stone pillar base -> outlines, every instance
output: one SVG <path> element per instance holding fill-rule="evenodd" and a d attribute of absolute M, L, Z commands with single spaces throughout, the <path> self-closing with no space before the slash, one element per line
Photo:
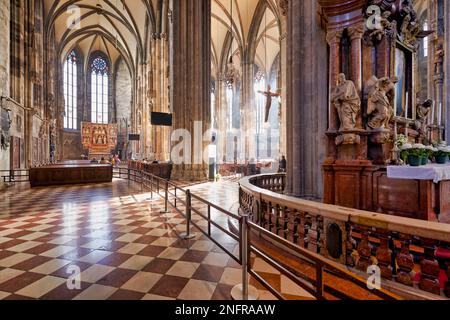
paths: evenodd
<path fill-rule="evenodd" d="M 185 165 L 184 167 L 181 165 L 174 165 L 172 171 L 171 179 L 174 180 L 196 181 L 204 181 L 208 180 L 208 174 L 207 169 L 205 169 L 203 165 Z"/>

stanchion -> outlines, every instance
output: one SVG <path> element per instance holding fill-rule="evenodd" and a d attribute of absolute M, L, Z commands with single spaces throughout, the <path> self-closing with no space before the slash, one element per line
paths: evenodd
<path fill-rule="evenodd" d="M 232 289 L 231 294 L 232 299 L 237 301 L 241 300 L 243 301 L 254 300 L 258 300 L 259 296 L 258 290 L 254 287 L 249 285 L 248 273 L 247 270 L 249 263 L 248 256 L 249 258 L 248 249 L 248 215 L 242 214 L 240 223 L 241 223 L 240 229 L 241 233 L 241 241 L 240 245 L 242 264 L 242 284 L 238 284 Z"/>
<path fill-rule="evenodd" d="M 153 199 L 153 187 L 154 179 L 153 175 L 151 175 L 150 186 L 151 199 Z"/>
<path fill-rule="evenodd" d="M 208 205 L 208 236 L 211 237 L 211 207 L 212 206 Z"/>
<path fill-rule="evenodd" d="M 181 234 L 180 233 L 180 237 L 186 240 L 192 239 L 196 237 L 196 234 L 190 232 L 190 223 L 192 216 L 191 196 L 190 190 L 187 190 L 186 193 L 186 232 Z"/>
<path fill-rule="evenodd" d="M 168 208 L 168 200 L 169 202 L 168 198 L 169 194 L 168 191 L 169 185 L 168 181 L 165 181 L 165 206 L 164 211 L 160 212 L 163 213 L 169 213 Z"/>

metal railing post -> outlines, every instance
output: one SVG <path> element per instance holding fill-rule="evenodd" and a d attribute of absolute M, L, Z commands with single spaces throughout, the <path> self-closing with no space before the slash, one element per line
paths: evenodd
<path fill-rule="evenodd" d="M 130 169 L 127 169 L 127 175 L 128 185 L 130 185 Z"/>
<path fill-rule="evenodd" d="M 248 216 L 243 214 L 242 219 L 242 241 L 241 245 L 242 255 L 242 290 L 243 300 L 248 300 L 248 275 L 247 271 L 248 263 L 248 224 L 247 226 L 248 220 Z"/>
<path fill-rule="evenodd" d="M 241 300 L 245 301 L 252 300 L 258 300 L 259 296 L 258 290 L 254 287 L 249 285 L 248 269 L 252 268 L 251 267 L 249 257 L 250 255 L 248 250 L 250 243 L 249 238 L 248 215 L 244 213 L 241 214 L 240 227 L 241 234 L 240 239 L 241 239 L 240 246 L 240 252 L 242 268 L 242 283 L 235 286 L 232 290 L 231 295 L 234 300 Z"/>
<path fill-rule="evenodd" d="M 169 213 L 168 209 L 168 205 L 169 199 L 168 200 L 169 195 L 168 191 L 169 185 L 168 181 L 165 181 L 165 192 L 164 190 L 165 194 L 164 198 L 165 200 L 165 205 L 164 212 L 161 213 Z"/>
<path fill-rule="evenodd" d="M 211 206 L 208 205 L 208 234 L 211 238 Z"/>
<path fill-rule="evenodd" d="M 192 216 L 192 199 L 191 195 L 190 190 L 187 190 L 186 193 L 186 232 L 181 234 L 180 237 L 186 240 L 192 239 L 196 237 L 196 234 L 190 232 L 190 224 Z"/>
<path fill-rule="evenodd" d="M 174 201 L 174 205 L 176 209 L 177 207 L 177 187 L 174 187 L 174 198 L 175 196 Z"/>
<path fill-rule="evenodd" d="M 151 197 L 153 200 L 153 188 L 154 178 L 152 174 L 151 176 L 150 185 L 150 189 Z"/>

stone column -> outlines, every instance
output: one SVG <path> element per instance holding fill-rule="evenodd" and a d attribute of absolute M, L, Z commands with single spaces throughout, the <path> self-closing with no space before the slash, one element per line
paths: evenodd
<path fill-rule="evenodd" d="M 443 110 L 445 110 L 445 118 L 444 116 L 446 127 L 446 140 L 450 142 L 450 132 L 449 128 L 450 124 L 450 16 L 448 13 L 445 18 L 445 29 L 444 54 L 444 73 L 445 78 L 443 91 L 444 93 Z M 450 8 L 450 1 L 444 1 L 444 12 L 449 12 Z"/>
<path fill-rule="evenodd" d="M 174 129 L 187 129 L 191 135 L 191 163 L 185 163 L 181 165 L 175 165 L 173 176 L 178 179 L 203 180 L 208 177 L 208 166 L 203 161 L 203 151 L 210 143 L 211 138 L 201 142 L 196 139 L 195 134 L 203 136 L 206 130 L 210 128 L 211 70 L 211 0 L 171 0 L 171 7 L 172 12 L 171 39 L 171 100 L 173 104 L 174 120 Z M 195 121 L 202 121 L 202 127 L 195 130 Z"/>
<path fill-rule="evenodd" d="M 360 96 L 362 96 L 362 38 L 364 34 L 364 24 L 358 24 L 348 28 L 348 32 L 351 40 L 351 80 L 354 82 Z M 362 129 L 363 126 L 361 113 L 358 115 L 356 127 Z"/>
<path fill-rule="evenodd" d="M 227 142 L 227 96 L 226 98 L 227 85 L 225 81 L 216 81 L 216 104 L 217 130 L 218 132 L 217 139 L 218 137 L 217 146 L 218 162 L 220 163 L 224 162 L 224 155 L 226 158 Z"/>
<path fill-rule="evenodd" d="M 244 61 L 242 64 L 241 109 L 243 111 L 243 115 L 241 119 L 241 139 L 243 143 L 244 150 L 242 150 L 246 161 L 257 158 L 256 119 L 256 112 L 254 88 L 254 64 L 248 61 Z M 245 56 L 249 59 L 245 53 Z"/>
<path fill-rule="evenodd" d="M 149 104 L 154 112 L 170 113 L 168 102 L 168 80 L 166 72 L 167 68 L 167 45 L 166 34 L 162 33 L 163 34 L 154 34 L 151 45 L 151 70 L 148 70 L 150 81 L 147 88 L 147 93 Z M 170 131 L 168 127 L 156 126 L 152 126 L 152 154 L 160 161 L 167 161 L 170 157 L 169 143 L 170 135 Z"/>
<path fill-rule="evenodd" d="M 0 29 L 4 31 L 0 33 L 0 42 L 3 44 L 0 47 L 0 96 L 10 97 L 10 73 L 9 75 L 10 66 L 10 1 L 2 1 L 0 4 Z M 10 150 L 8 149 L 6 150 L 0 149 L 0 170 L 10 170 Z M 2 108 L 7 106 L 5 106 L 5 101 L 1 101 L 0 110 L 0 121 L 3 121 L 2 116 L 3 112 Z M 0 190 L 4 188 L 3 182 L 4 181 L 0 181 Z"/>
<path fill-rule="evenodd" d="M 287 151 L 287 133 L 285 124 L 287 123 L 287 85 L 286 87 L 287 79 L 287 74 L 288 70 L 287 61 L 287 17 L 283 16 L 281 20 L 281 27 L 282 33 L 280 39 L 280 46 L 281 68 L 281 80 L 278 86 L 281 90 L 281 110 L 280 143 L 280 151 L 281 155 L 286 155 Z M 283 13 L 287 16 L 287 11 Z"/>
<path fill-rule="evenodd" d="M 323 185 L 321 164 L 325 158 L 327 140 L 324 134 L 327 128 L 327 97 L 328 93 L 327 86 L 327 65 L 323 62 L 327 60 L 327 50 L 326 35 L 317 22 L 316 14 L 318 9 L 317 1 L 289 1 L 288 16 L 287 63 L 288 67 L 287 84 L 287 144 L 288 178 L 287 193 L 296 196 L 310 198 L 321 198 L 323 193 Z M 333 49 L 339 48 L 337 41 Z"/>
<path fill-rule="evenodd" d="M 337 78 L 340 71 L 340 44 L 343 31 L 341 30 L 328 30 L 327 35 L 327 41 L 329 45 L 330 50 L 329 57 L 329 86 L 331 90 L 337 82 Z M 329 112 L 329 123 L 328 132 L 337 132 L 339 128 L 339 122 L 337 113 L 334 107 L 330 103 Z"/>
<path fill-rule="evenodd" d="M 350 37 L 351 41 L 351 79 L 354 83 L 359 93 L 361 94 L 362 88 L 362 39 L 364 32 L 364 24 L 359 24 L 348 28 L 348 33 Z"/>

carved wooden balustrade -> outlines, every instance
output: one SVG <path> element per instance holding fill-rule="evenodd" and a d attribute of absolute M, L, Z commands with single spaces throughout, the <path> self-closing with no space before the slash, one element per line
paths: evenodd
<path fill-rule="evenodd" d="M 275 174 L 273 175 L 260 175 L 253 177 L 250 178 L 250 182 L 251 184 L 263 189 L 278 193 L 283 193 L 286 187 L 286 174 Z"/>
<path fill-rule="evenodd" d="M 242 211 L 250 215 L 252 220 L 264 228 L 302 247 L 366 273 L 368 267 L 375 264 L 380 268 L 382 277 L 395 282 L 441 296 L 450 298 L 450 225 L 392 216 L 346 208 L 303 200 L 283 195 L 285 175 L 261 175 L 240 180 L 240 206 Z"/>

